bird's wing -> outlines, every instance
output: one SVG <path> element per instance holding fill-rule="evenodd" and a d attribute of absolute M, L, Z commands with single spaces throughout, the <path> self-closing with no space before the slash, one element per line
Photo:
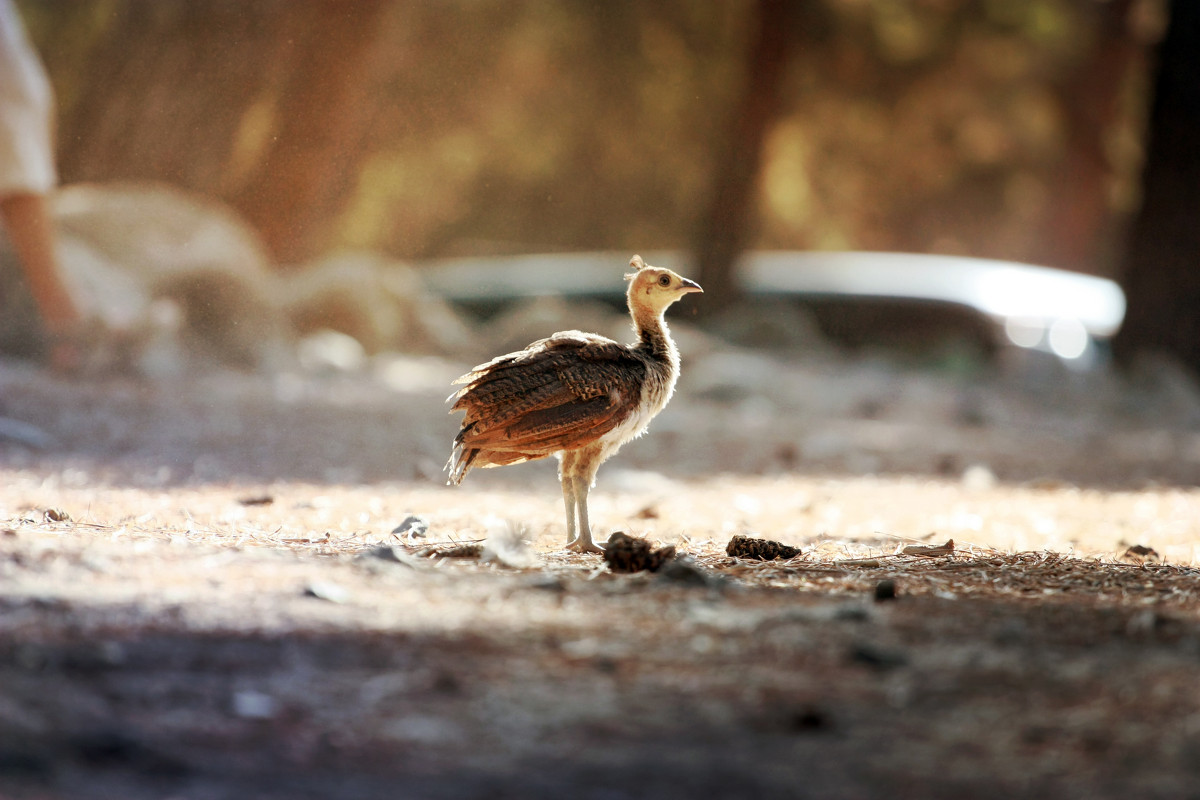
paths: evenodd
<path fill-rule="evenodd" d="M 588 445 L 621 423 L 638 403 L 646 373 L 645 365 L 630 353 L 629 349 L 604 337 L 570 331 L 536 342 L 525 350 L 500 357 L 478 367 L 459 380 L 467 385 L 456 393 L 452 410 L 467 411 L 456 443 L 464 447 L 535 453 L 546 453 Z"/>
<path fill-rule="evenodd" d="M 623 349 L 619 344 L 606 337 L 574 330 L 557 332 L 551 336 L 534 342 L 522 350 L 504 354 L 474 367 L 468 372 L 452 381 L 453 385 L 467 384 L 468 388 L 459 390 L 452 394 L 450 399 L 454 399 L 466 393 L 479 378 L 489 374 L 497 374 L 511 368 L 521 368 L 522 365 L 539 358 L 548 352 L 557 352 L 595 348 L 597 353 L 604 353 L 614 346 L 618 349 Z"/>

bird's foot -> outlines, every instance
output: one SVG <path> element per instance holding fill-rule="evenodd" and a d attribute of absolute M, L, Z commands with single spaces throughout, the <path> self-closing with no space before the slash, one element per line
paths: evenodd
<path fill-rule="evenodd" d="M 597 545 L 588 538 L 579 537 L 565 546 L 566 550 L 575 552 L 601 554 L 605 552 L 603 548 Z"/>

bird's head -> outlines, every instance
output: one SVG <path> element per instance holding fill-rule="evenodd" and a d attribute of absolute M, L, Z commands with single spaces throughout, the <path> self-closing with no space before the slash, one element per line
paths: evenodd
<path fill-rule="evenodd" d="M 657 312 L 661 312 L 684 295 L 693 292 L 704 292 L 699 284 L 668 269 L 645 264 L 640 256 L 634 255 L 630 262 L 630 266 L 634 271 L 626 275 L 626 280 L 630 281 L 628 296 L 631 306 L 647 307 Z"/>

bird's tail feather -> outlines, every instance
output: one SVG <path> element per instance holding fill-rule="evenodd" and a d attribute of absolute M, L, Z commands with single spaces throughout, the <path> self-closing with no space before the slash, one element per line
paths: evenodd
<path fill-rule="evenodd" d="M 480 452 L 478 448 L 465 449 L 457 443 L 444 469 L 449 473 L 447 484 L 460 485 L 462 481 Z"/>

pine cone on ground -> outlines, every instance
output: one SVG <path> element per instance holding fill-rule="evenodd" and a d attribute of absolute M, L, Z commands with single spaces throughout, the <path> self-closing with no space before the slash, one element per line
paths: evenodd
<path fill-rule="evenodd" d="M 762 560 L 789 559 L 801 554 L 801 549 L 779 543 L 774 541 L 754 538 L 736 534 L 727 545 L 726 553 L 731 557 Z"/>
<path fill-rule="evenodd" d="M 613 532 L 608 541 L 604 553 L 605 561 L 613 572 L 631 573 L 646 570 L 653 572 L 675 557 L 675 547 L 670 545 L 656 550 L 647 540 L 629 536 L 623 532 Z"/>

